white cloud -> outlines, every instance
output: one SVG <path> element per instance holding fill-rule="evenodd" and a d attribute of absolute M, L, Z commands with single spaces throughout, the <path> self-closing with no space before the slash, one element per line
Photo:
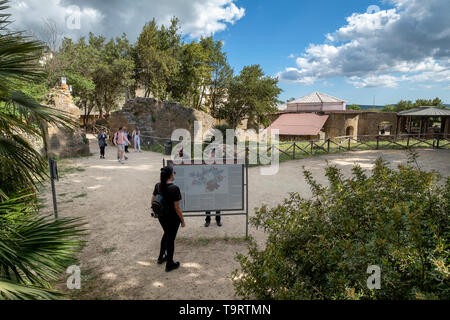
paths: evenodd
<path fill-rule="evenodd" d="M 60 26 L 65 36 L 74 37 L 85 35 L 90 31 L 110 37 L 120 35 L 125 31 L 131 39 L 135 39 L 142 29 L 143 25 L 154 17 L 159 24 L 168 24 L 173 16 L 180 18 L 180 26 L 183 33 L 195 38 L 204 35 L 209 35 L 222 31 L 244 17 L 245 9 L 237 5 L 235 0 L 167 0 L 163 1 L 157 0 L 137 0 L 133 1 L 113 0 L 103 1 L 81 0 L 11 0 L 9 10 L 15 21 L 12 27 L 16 29 L 32 31 L 36 33 L 43 24 L 43 19 L 52 19 Z M 78 6 L 81 11 L 81 30 L 72 30 L 65 28 L 70 6 Z"/>
<path fill-rule="evenodd" d="M 348 82 L 359 88 L 374 87 L 397 87 L 401 81 L 424 82 L 437 82 L 450 81 L 450 20 L 446 17 L 450 9 L 450 1 L 446 0 L 389 0 L 395 8 L 372 13 L 355 13 L 347 18 L 347 24 L 336 31 L 327 35 L 323 44 L 311 44 L 297 59 L 295 68 L 287 68 L 278 74 L 281 80 L 298 82 L 302 83 L 339 77 L 345 77 Z"/>

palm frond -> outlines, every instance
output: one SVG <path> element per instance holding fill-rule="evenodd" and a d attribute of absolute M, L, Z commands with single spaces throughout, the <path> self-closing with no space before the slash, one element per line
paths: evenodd
<path fill-rule="evenodd" d="M 32 205 L 33 201 L 32 195 L 22 195 L 0 202 L 0 294 L 11 295 L 11 283 L 23 286 L 28 286 L 39 291 L 34 293 L 39 295 L 34 297 L 40 299 L 39 293 L 42 289 L 46 294 L 51 293 L 49 280 L 57 280 L 65 270 L 66 267 L 74 262 L 73 257 L 86 243 L 79 239 L 86 234 L 85 225 L 79 218 L 62 218 L 54 221 L 50 216 L 39 216 Z M 17 295 L 20 299 L 21 295 L 20 288 L 15 287 Z"/>
<path fill-rule="evenodd" d="M 54 300 L 59 298 L 63 295 L 53 290 L 32 286 L 27 286 L 18 284 L 14 282 L 4 279 L 0 279 L 0 300 L 34 300 L 38 299 L 43 300 Z"/>
<path fill-rule="evenodd" d="M 38 181 L 46 177 L 46 162 L 38 151 L 37 151 L 24 139 L 18 135 L 6 136 L 0 135 L 0 172 L 2 179 L 0 186 L 1 189 L 8 193 L 11 191 L 17 190 L 17 188 L 25 188 L 31 186 L 35 186 Z"/>
<path fill-rule="evenodd" d="M 17 91 L 14 91 L 10 93 L 9 102 L 14 104 L 14 106 L 20 115 L 27 118 L 27 121 L 34 123 L 40 123 L 44 122 L 58 126 L 62 126 L 69 129 L 73 129 L 76 123 L 72 115 L 66 112 L 46 106 L 40 104 L 21 92 Z"/>

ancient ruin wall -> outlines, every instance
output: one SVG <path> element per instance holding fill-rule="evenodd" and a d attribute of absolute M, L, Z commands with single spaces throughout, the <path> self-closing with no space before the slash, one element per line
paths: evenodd
<path fill-rule="evenodd" d="M 152 98 L 135 98 L 127 101 L 122 110 L 118 111 L 112 113 L 109 119 L 111 133 L 115 133 L 119 127 L 125 126 L 131 134 L 136 125 L 141 131 L 141 144 L 146 146 L 154 142 L 162 142 L 152 137 L 166 138 L 170 138 L 174 130 L 179 129 L 185 129 L 190 132 L 193 140 L 194 134 L 194 121 L 202 121 L 203 132 L 207 132 L 209 129 L 213 128 L 216 122 L 214 118 L 204 112 L 185 107 L 179 104 L 159 101 Z"/>
<path fill-rule="evenodd" d="M 84 131 L 79 126 L 71 130 L 60 126 L 50 125 L 47 126 L 45 134 L 46 138 L 46 152 L 48 156 L 61 158 L 79 156 L 85 156 L 90 155 L 89 143 Z M 80 110 L 74 103 L 69 89 L 67 85 L 63 84 L 62 86 L 56 87 L 50 91 L 46 104 L 48 106 L 63 111 L 73 118 L 76 123 L 80 116 Z"/>

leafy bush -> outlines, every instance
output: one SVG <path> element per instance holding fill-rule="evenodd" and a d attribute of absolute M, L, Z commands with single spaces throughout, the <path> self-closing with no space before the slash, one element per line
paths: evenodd
<path fill-rule="evenodd" d="M 442 179 L 437 172 L 427 172 L 420 169 L 413 155 L 408 164 L 399 166 L 398 170 L 391 169 L 381 158 L 377 160 L 369 178 L 359 166 L 353 167 L 351 179 L 345 179 L 337 167 L 328 167 L 325 172 L 329 182 L 329 187 L 320 186 L 308 171 L 303 172 L 313 194 L 312 199 L 305 199 L 294 193 L 280 205 L 271 209 L 263 206 L 250 221 L 253 225 L 264 230 L 268 235 L 265 250 L 259 250 L 254 240 L 249 246 L 249 256 L 237 255 L 242 270 L 234 271 L 234 283 L 237 294 L 245 298 L 268 299 L 450 299 L 449 276 L 449 254 L 450 178 L 446 178 L 446 183 L 438 183 Z M 381 269 L 381 289 L 367 289 L 367 268 L 371 265 L 378 265 Z"/>

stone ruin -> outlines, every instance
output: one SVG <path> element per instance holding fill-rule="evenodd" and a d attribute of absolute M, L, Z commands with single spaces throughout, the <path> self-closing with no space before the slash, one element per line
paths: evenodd
<path fill-rule="evenodd" d="M 90 155 L 89 142 L 84 131 L 79 126 L 72 130 L 63 127 L 52 125 L 46 125 L 45 135 L 46 141 L 46 154 L 50 157 L 57 157 L 62 158 L 78 156 L 85 156 Z M 48 95 L 46 106 L 66 112 L 77 123 L 79 122 L 80 114 L 80 110 L 74 103 L 69 88 L 65 83 L 52 89 Z"/>
<path fill-rule="evenodd" d="M 159 101 L 153 98 L 136 98 L 127 101 L 122 109 L 112 113 L 109 119 L 111 134 L 116 133 L 119 127 L 126 127 L 131 135 L 135 127 L 139 127 L 141 134 L 141 146 L 147 146 L 155 142 L 164 143 L 164 139 L 170 139 L 173 131 L 176 129 L 185 129 L 189 131 L 193 140 L 194 134 L 194 121 L 202 121 L 203 131 L 204 133 L 215 126 L 216 122 L 214 118 L 204 112 L 185 107 L 179 104 L 165 101 Z"/>

